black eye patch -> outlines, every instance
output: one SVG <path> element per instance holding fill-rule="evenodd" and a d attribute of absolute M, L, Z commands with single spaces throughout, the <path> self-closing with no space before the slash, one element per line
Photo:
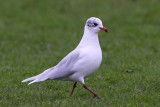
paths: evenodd
<path fill-rule="evenodd" d="M 96 26 L 99 24 L 95 23 L 93 24 Z"/>
<path fill-rule="evenodd" d="M 87 20 L 87 25 L 90 27 L 96 27 L 98 24 L 95 22 L 91 20 L 89 20 L 88 22 Z"/>

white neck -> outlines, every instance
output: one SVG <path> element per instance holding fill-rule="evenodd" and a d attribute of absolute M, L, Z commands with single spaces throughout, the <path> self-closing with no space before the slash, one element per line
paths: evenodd
<path fill-rule="evenodd" d="M 85 28 L 83 36 L 78 46 L 76 47 L 79 48 L 90 45 L 93 46 L 101 46 L 99 45 L 98 32 L 95 32 L 91 31 L 86 28 Z"/>

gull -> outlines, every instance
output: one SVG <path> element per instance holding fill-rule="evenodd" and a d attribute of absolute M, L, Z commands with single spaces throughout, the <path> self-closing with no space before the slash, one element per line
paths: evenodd
<path fill-rule="evenodd" d="M 56 80 L 73 81 L 75 82 L 73 86 L 73 88 L 70 94 L 71 97 L 73 93 L 77 83 L 78 82 L 82 83 L 84 88 L 93 94 L 96 98 L 100 99 L 101 97 L 97 94 L 90 90 L 85 84 L 84 79 L 89 76 L 96 72 L 100 65 L 102 60 L 102 53 L 98 37 L 98 32 L 101 30 L 105 30 L 103 31 L 108 32 L 108 30 L 104 27 L 103 26 L 102 21 L 98 18 L 94 17 L 90 17 L 86 22 L 84 29 L 84 33 L 82 38 L 78 46 L 65 57 L 55 66 L 48 69 L 41 73 L 37 75 L 26 79 L 21 82 L 24 82 L 31 81 L 28 85 L 33 84 L 31 83 L 39 82 L 47 80 Z"/>

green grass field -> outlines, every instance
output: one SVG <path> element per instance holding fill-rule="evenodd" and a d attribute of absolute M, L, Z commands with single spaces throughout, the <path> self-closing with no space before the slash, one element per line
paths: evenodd
<path fill-rule="evenodd" d="M 159 0 L 112 0 L 67 0 L 22 0 L 0 0 L 0 107 L 14 107 L 21 106 L 30 107 L 34 106 L 45 107 L 59 107 L 57 106 L 68 107 L 82 106 L 86 107 L 90 106 L 105 107 L 160 107 L 160 4 Z M 72 97 L 69 97 L 73 84 L 73 82 L 56 81 L 46 81 L 28 86 L 27 83 L 20 83 L 24 79 L 33 76 L 42 72 L 46 69 L 56 65 L 61 59 L 77 46 L 82 36 L 85 23 L 88 18 L 93 16 L 98 17 L 103 21 L 103 25 L 109 29 L 109 34 L 102 31 L 99 34 L 100 42 L 103 54 L 103 60 L 99 69 L 96 73 L 85 80 L 87 86 L 101 96 L 103 99 L 92 99 L 93 95 L 84 89 L 83 88 L 81 83 L 79 83 Z M 131 73 L 126 72 L 126 70 L 135 70 Z M 103 78 L 97 78 L 98 74 Z"/>

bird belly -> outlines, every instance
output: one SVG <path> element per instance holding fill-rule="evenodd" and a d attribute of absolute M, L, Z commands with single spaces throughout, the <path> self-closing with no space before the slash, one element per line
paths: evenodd
<path fill-rule="evenodd" d="M 101 50 L 99 51 L 93 51 L 95 52 L 91 51 L 87 51 L 87 53 L 82 54 L 82 59 L 78 62 L 77 62 L 73 68 L 74 71 L 76 71 L 74 74 L 69 77 L 70 78 L 72 79 L 85 78 L 91 75 L 95 72 L 96 72 L 100 65 L 101 64 L 102 56 Z"/>
<path fill-rule="evenodd" d="M 101 49 L 97 49 L 99 50 L 91 49 L 91 51 L 89 47 L 89 49 L 85 48 L 86 49 L 83 49 L 79 57 L 79 59 L 74 65 L 72 69 L 73 72 L 74 70 L 74 73 L 65 77 L 61 78 L 60 79 L 60 80 L 71 81 L 75 81 L 83 83 L 84 78 L 85 78 L 91 75 L 95 72 L 96 72 L 99 67 L 101 63 L 102 57 Z"/>

